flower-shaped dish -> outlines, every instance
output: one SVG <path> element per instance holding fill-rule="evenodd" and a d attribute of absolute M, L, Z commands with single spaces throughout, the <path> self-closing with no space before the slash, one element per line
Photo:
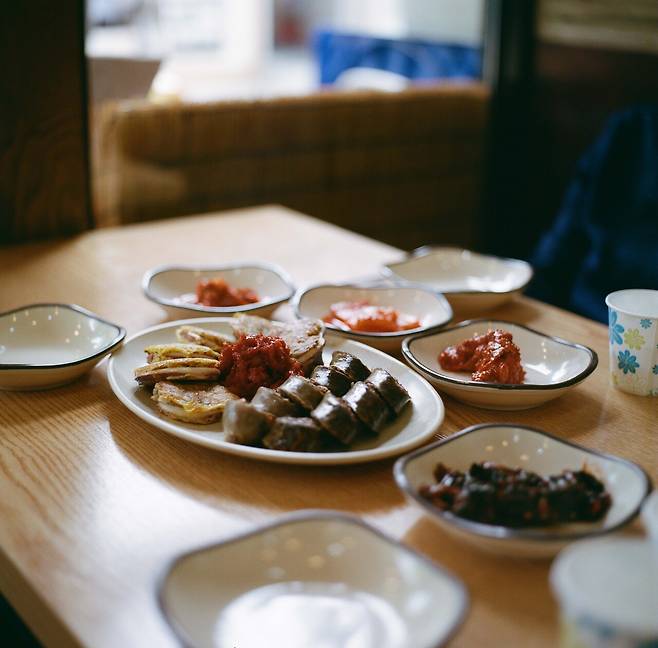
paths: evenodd
<path fill-rule="evenodd" d="M 356 645 L 374 648 L 427 648 L 443 645 L 454 633 L 464 617 L 468 606 L 468 596 L 464 587 L 456 578 L 414 551 L 377 531 L 357 518 L 333 511 L 305 511 L 233 539 L 185 554 L 168 567 L 160 586 L 159 600 L 162 611 L 176 633 L 186 645 L 201 648 L 220 646 L 291 648 L 320 645 Z"/>
<path fill-rule="evenodd" d="M 533 428 L 511 424 L 486 424 L 469 427 L 446 439 L 420 449 L 399 459 L 394 466 L 394 474 L 397 485 L 409 499 L 419 505 L 435 523 L 448 533 L 481 549 L 501 554 L 522 557 L 544 557 L 553 555 L 568 543 L 581 538 L 598 536 L 618 530 L 635 517 L 651 487 L 650 479 L 639 466 L 624 459 L 585 448 Z M 537 473 L 545 477 L 558 474 L 567 469 L 579 470 L 585 467 L 603 482 L 612 498 L 611 508 L 601 521 L 594 523 L 577 523 L 528 528 L 516 528 L 486 524 L 459 517 L 447 511 L 443 511 L 417 493 L 422 485 L 435 483 L 433 472 L 439 461 L 451 469 L 467 471 L 472 463 L 488 461 L 514 468 L 523 468 Z"/>
<path fill-rule="evenodd" d="M 594 371 L 598 363 L 598 355 L 586 346 L 544 334 L 519 324 L 497 320 L 471 320 L 433 334 L 425 334 L 406 338 L 403 342 L 402 351 L 406 362 L 431 382 L 434 386 L 465 403 L 488 409 L 503 410 L 516 410 L 534 407 L 558 397 L 581 382 Z M 470 372 L 447 371 L 440 366 L 438 356 L 446 347 L 458 344 L 476 335 L 484 334 L 491 329 L 503 329 L 513 334 L 513 342 L 520 348 L 522 366 L 527 374 L 523 384 L 503 384 L 473 381 Z"/>
<path fill-rule="evenodd" d="M 343 329 L 326 322 L 326 327 L 342 337 L 359 341 L 389 353 L 399 352 L 402 340 L 410 334 L 435 331 L 449 322 L 452 316 L 452 310 L 446 299 L 436 292 L 417 287 L 388 287 L 362 286 L 346 284 L 324 284 L 309 288 L 297 294 L 294 303 L 296 317 L 320 319 L 329 314 L 331 305 L 340 302 L 357 302 L 366 301 L 374 306 L 391 307 L 400 313 L 411 315 L 421 323 L 420 327 L 402 331 L 386 333 L 362 332 Z"/>
<path fill-rule="evenodd" d="M 125 330 L 76 305 L 64 304 L 33 304 L 0 314 L 0 389 L 11 390 L 36 390 L 56 387 L 72 381 L 90 370 L 106 355 L 120 344 L 125 336 Z"/>
<path fill-rule="evenodd" d="M 273 265 L 250 263 L 242 264 L 207 266 L 164 266 L 148 271 L 143 278 L 142 287 L 146 297 L 162 306 L 171 318 L 190 317 L 206 317 L 210 315 L 231 315 L 235 313 L 245 313 L 267 317 L 280 305 L 292 297 L 295 290 L 291 281 L 284 271 Z M 243 305 L 222 307 L 212 307 L 197 303 L 195 292 L 198 282 L 205 279 L 224 279 L 231 288 L 247 288 L 255 291 L 259 298 L 257 302 Z"/>
<path fill-rule="evenodd" d="M 458 311 L 478 312 L 496 307 L 521 294 L 532 278 L 533 274 L 532 267 L 525 261 L 485 255 L 461 248 L 424 246 L 410 253 L 401 261 L 387 264 L 382 270 L 385 275 L 400 284 L 422 286 L 444 294 L 453 308 Z"/>

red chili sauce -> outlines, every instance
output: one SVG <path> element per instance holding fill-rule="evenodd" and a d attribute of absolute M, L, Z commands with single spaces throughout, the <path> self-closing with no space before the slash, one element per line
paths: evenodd
<path fill-rule="evenodd" d="M 390 307 L 372 305 L 366 301 L 358 301 L 356 302 L 339 302 L 331 305 L 329 314 L 324 317 L 323 321 L 342 329 L 363 332 L 382 333 L 395 332 L 421 327 L 420 322 L 413 316 L 401 313 Z"/>
<path fill-rule="evenodd" d="M 260 297 L 252 290 L 248 288 L 234 288 L 228 285 L 226 281 L 220 278 L 203 279 L 198 282 L 196 288 L 196 303 L 211 307 L 223 307 L 243 305 L 258 302 Z"/>
<path fill-rule="evenodd" d="M 521 364 L 520 350 L 512 340 L 512 334 L 503 330 L 490 330 L 486 334 L 473 337 L 464 341 L 458 345 L 448 347 L 441 352 L 438 359 L 442 368 L 449 371 L 472 371 L 472 380 L 476 381 L 509 384 L 522 384 L 525 378 L 525 372 Z"/>
<path fill-rule="evenodd" d="M 240 336 L 234 344 L 228 344 L 223 347 L 220 358 L 220 369 L 224 386 L 236 395 L 246 398 L 252 398 L 259 386 L 276 387 L 292 374 L 304 374 L 301 365 L 291 356 L 289 348 L 281 338 L 259 334 L 251 336 Z"/>

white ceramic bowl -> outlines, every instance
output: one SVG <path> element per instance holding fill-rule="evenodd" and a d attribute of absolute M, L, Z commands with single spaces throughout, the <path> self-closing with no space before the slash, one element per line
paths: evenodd
<path fill-rule="evenodd" d="M 464 617 L 468 606 L 468 597 L 464 586 L 453 576 L 412 550 L 380 533 L 357 518 L 332 511 L 313 511 L 286 517 L 278 522 L 233 539 L 183 555 L 168 568 L 159 590 L 160 605 L 169 623 L 185 645 L 200 648 L 219 646 L 246 648 L 289 648 L 358 646 L 362 648 L 427 648 L 443 645 L 454 633 Z"/>
<path fill-rule="evenodd" d="M 359 341 L 387 352 L 399 352 L 402 341 L 409 334 L 434 331 L 449 322 L 452 316 L 452 310 L 448 302 L 441 294 L 421 288 L 409 287 L 389 287 L 325 284 L 309 288 L 299 293 L 295 298 L 294 309 L 297 317 L 320 319 L 329 314 L 331 305 L 338 302 L 368 301 L 371 305 L 392 307 L 399 312 L 413 316 L 420 321 L 421 326 L 413 329 L 391 333 L 372 333 L 349 331 L 339 328 L 327 322 L 326 327 L 342 337 Z"/>
<path fill-rule="evenodd" d="M 144 293 L 148 299 L 161 305 L 171 318 L 191 317 L 206 317 L 210 315 L 230 315 L 236 313 L 245 313 L 267 317 L 273 312 L 275 308 L 292 297 L 295 289 L 289 278 L 284 271 L 273 265 L 251 263 L 217 266 L 162 266 L 146 272 L 142 284 Z M 254 290 L 261 299 L 257 302 L 240 306 L 224 307 L 209 307 L 195 302 L 195 288 L 200 279 L 223 278 L 232 288 L 248 288 Z"/>
<path fill-rule="evenodd" d="M 511 424 L 486 424 L 469 427 L 448 438 L 413 452 L 399 459 L 394 466 L 394 476 L 399 487 L 410 500 L 421 506 L 434 522 L 448 533 L 481 549 L 501 554 L 522 557 L 543 557 L 553 555 L 569 542 L 581 538 L 606 534 L 621 528 L 636 516 L 651 486 L 649 478 L 639 466 L 624 459 L 590 450 L 533 428 Z M 567 469 L 580 469 L 585 465 L 596 476 L 603 481 L 612 498 L 612 505 L 604 519 L 595 523 L 568 524 L 522 529 L 485 524 L 465 519 L 439 509 L 418 494 L 420 485 L 436 483 L 432 473 L 439 462 L 452 469 L 466 471 L 473 462 L 489 461 L 515 468 L 525 468 L 544 476 L 558 474 Z"/>
<path fill-rule="evenodd" d="M 87 372 L 122 341 L 126 331 L 121 327 L 103 320 L 94 314 L 76 305 L 60 304 L 34 304 L 0 314 L 0 389 L 11 390 L 33 390 L 57 387 L 72 381 Z"/>
<path fill-rule="evenodd" d="M 558 397 L 581 382 L 594 371 L 598 363 L 598 356 L 593 350 L 583 345 L 549 336 L 519 324 L 497 320 L 475 320 L 464 322 L 434 334 L 414 336 L 404 339 L 402 349 L 403 355 L 408 364 L 431 382 L 434 386 L 465 403 L 488 409 L 503 410 L 517 410 L 535 407 Z M 512 333 L 514 342 L 520 349 L 522 364 L 526 372 L 526 382 L 517 385 L 477 382 L 472 380 L 470 372 L 456 372 L 444 370 L 439 364 L 438 356 L 446 347 L 458 344 L 471 337 L 485 333 L 491 329 L 503 329 Z"/>
<path fill-rule="evenodd" d="M 455 310 L 474 312 L 486 310 L 496 307 L 521 294 L 532 278 L 533 272 L 531 265 L 524 261 L 480 254 L 475 252 L 459 248 L 426 246 L 413 251 L 401 261 L 387 264 L 382 270 L 384 274 L 398 283 L 405 285 L 419 285 L 443 293 Z"/>

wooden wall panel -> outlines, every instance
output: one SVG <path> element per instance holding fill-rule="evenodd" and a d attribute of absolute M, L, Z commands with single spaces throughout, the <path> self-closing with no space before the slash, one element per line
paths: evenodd
<path fill-rule="evenodd" d="M 0 243 L 52 237 L 81 231 L 89 227 L 88 177 L 86 127 L 86 92 L 84 46 L 84 0 L 32 0 L 28 2 L 4 2 L 0 14 Z"/>

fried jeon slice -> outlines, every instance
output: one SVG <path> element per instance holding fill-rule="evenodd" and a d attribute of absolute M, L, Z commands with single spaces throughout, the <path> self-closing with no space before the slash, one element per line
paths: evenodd
<path fill-rule="evenodd" d="M 185 325 L 178 328 L 176 332 L 177 339 L 181 341 L 198 345 L 205 346 L 216 352 L 220 353 L 223 347 L 228 343 L 235 341 L 230 337 L 226 335 L 191 325 Z"/>
<path fill-rule="evenodd" d="M 148 364 L 134 370 L 135 379 L 142 385 L 151 385 L 163 380 L 182 381 L 209 381 L 218 380 L 220 375 L 220 365 L 218 361 L 210 358 L 177 358 Z"/>
<path fill-rule="evenodd" d="M 178 384 L 167 381 L 161 381 L 155 385 L 152 398 L 156 403 L 159 410 L 165 415 L 170 418 L 187 423 L 200 424 L 209 424 L 217 421 L 221 418 L 226 405 L 231 401 L 239 399 L 224 387 L 214 383 Z"/>
<path fill-rule="evenodd" d="M 150 363 L 179 358 L 202 358 L 219 359 L 219 353 L 206 346 L 188 343 L 172 343 L 166 344 L 152 345 L 143 349 L 147 355 L 147 362 Z"/>
<path fill-rule="evenodd" d="M 291 353 L 291 356 L 301 364 L 306 375 L 310 372 L 314 366 L 322 362 L 322 350 L 325 344 L 324 335 L 324 324 L 319 320 L 301 319 L 291 323 L 277 322 L 258 317 L 241 314 L 235 314 L 232 326 L 235 334 L 255 335 L 260 333 L 264 335 L 283 338 Z"/>

